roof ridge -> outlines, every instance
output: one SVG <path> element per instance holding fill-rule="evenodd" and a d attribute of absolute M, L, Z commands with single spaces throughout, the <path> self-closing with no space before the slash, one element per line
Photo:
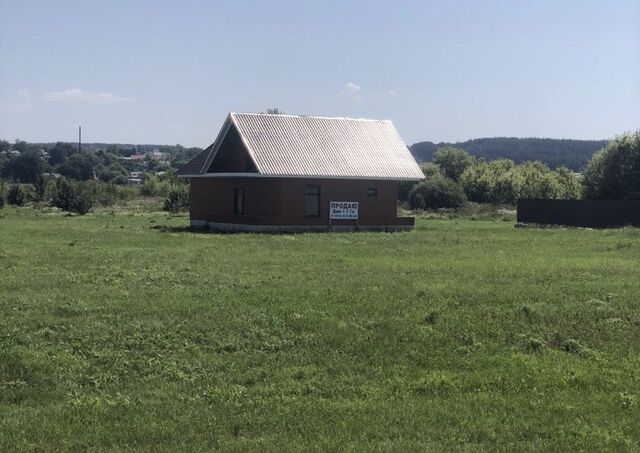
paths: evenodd
<path fill-rule="evenodd" d="M 293 117 L 294 118 L 312 118 L 317 119 L 338 120 L 361 121 L 373 122 L 392 123 L 392 121 L 388 119 L 357 118 L 347 117 L 331 117 L 327 116 L 307 115 L 279 114 L 275 114 L 259 112 L 230 112 L 229 114 L 233 116 L 238 115 L 265 116 Z"/>

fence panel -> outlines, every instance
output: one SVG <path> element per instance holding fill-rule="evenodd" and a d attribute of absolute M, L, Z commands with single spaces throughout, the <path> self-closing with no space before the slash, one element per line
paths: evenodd
<path fill-rule="evenodd" d="M 567 200 L 545 199 L 519 199 L 517 205 L 517 223 L 528 223 L 600 228 L 627 226 L 640 226 L 640 201 L 618 200 Z"/>

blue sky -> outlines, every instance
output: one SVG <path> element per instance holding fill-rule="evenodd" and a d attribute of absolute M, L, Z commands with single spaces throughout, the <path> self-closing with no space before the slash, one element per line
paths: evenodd
<path fill-rule="evenodd" d="M 453 141 L 492 136 L 528 136 L 566 138 L 606 138 L 640 127 L 640 0 L 581 1 L 480 1 L 61 1 L 0 0 L 0 138 L 36 141 L 76 140 L 78 123 L 83 125 L 83 141 L 173 144 L 205 146 L 212 142 L 228 111 L 263 111 L 272 106 L 293 114 L 382 118 L 393 120 L 405 141 Z"/>

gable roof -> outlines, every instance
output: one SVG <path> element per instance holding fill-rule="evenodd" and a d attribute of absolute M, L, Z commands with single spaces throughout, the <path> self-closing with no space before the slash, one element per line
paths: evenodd
<path fill-rule="evenodd" d="M 247 113 L 230 113 L 215 143 L 193 159 L 177 172 L 182 176 L 216 176 L 207 172 L 231 125 L 235 126 L 249 155 L 257 170 L 256 176 L 286 177 L 355 178 L 414 180 L 423 179 L 424 175 L 390 121 L 358 119 Z M 206 153 L 206 159 L 201 156 Z"/>
<path fill-rule="evenodd" d="M 176 172 L 177 175 L 199 174 L 211 151 L 214 145 L 210 145 L 210 146 L 202 151 L 189 161 Z"/>

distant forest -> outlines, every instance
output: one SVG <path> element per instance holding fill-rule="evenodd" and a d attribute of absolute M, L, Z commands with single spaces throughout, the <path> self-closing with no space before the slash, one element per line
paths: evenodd
<path fill-rule="evenodd" d="M 418 162 L 431 161 L 435 152 L 439 148 L 449 146 L 465 150 L 473 156 L 490 161 L 498 159 L 510 159 L 518 164 L 528 161 L 541 161 L 553 169 L 563 165 L 575 171 L 581 171 L 595 152 L 606 146 L 608 140 L 583 140 L 565 139 L 496 137 L 475 139 L 456 143 L 444 143 L 420 142 L 410 146 L 411 152 Z"/>

